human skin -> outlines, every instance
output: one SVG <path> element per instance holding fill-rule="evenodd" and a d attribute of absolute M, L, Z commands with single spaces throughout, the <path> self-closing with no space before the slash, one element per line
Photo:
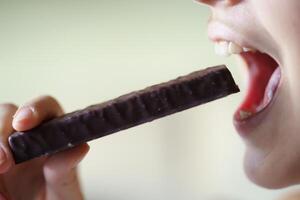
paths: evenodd
<path fill-rule="evenodd" d="M 78 200 L 82 200 L 83 198 L 77 174 L 76 167 L 89 150 L 89 146 L 86 144 L 56 154 L 51 156 L 35 159 L 15 166 L 11 153 L 9 149 L 7 140 L 9 135 L 12 134 L 13 130 L 24 131 L 35 127 L 43 121 L 63 114 L 63 110 L 55 99 L 49 96 L 42 96 L 32 100 L 19 108 L 13 104 L 9 103 L 4 104 L 0 104 L 0 200 L 17 200 L 22 199 L 45 200 L 63 200 L 67 199 Z"/>
<path fill-rule="evenodd" d="M 300 183 L 300 108 L 299 100 L 300 98 L 300 36 L 300 0 L 286 0 L 288 1 L 277 0 L 196 0 L 199 2 L 208 5 L 211 9 L 212 15 L 209 23 L 217 23 L 221 24 L 237 34 L 239 38 L 233 38 L 237 40 L 241 40 L 246 39 L 254 47 L 272 56 L 278 62 L 281 72 L 281 78 L 277 93 L 273 103 L 266 114 L 262 117 L 256 127 L 252 128 L 248 136 L 242 137 L 245 142 L 246 148 L 244 163 L 245 172 L 250 179 L 257 184 L 267 188 L 281 188 Z"/>
<path fill-rule="evenodd" d="M 293 191 L 288 194 L 285 194 L 281 197 L 275 200 L 299 200 L 300 196 L 300 192 L 298 191 Z"/>

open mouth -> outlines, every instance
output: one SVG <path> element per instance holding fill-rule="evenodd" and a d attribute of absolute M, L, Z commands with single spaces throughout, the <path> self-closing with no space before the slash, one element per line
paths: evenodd
<path fill-rule="evenodd" d="M 252 117 L 261 112 L 270 105 L 275 96 L 280 80 L 281 75 L 279 66 L 277 62 L 273 58 L 267 54 L 256 51 L 257 52 L 243 52 L 239 54 L 245 62 L 247 66 L 248 70 L 248 87 L 246 95 L 243 101 L 235 113 L 234 118 L 237 121 L 243 121 L 247 120 Z"/>
<path fill-rule="evenodd" d="M 215 50 L 218 55 L 224 56 L 228 56 L 232 54 L 238 54 L 245 62 L 247 66 L 248 76 L 248 86 L 246 94 L 244 100 L 238 108 L 234 115 L 234 121 L 238 123 L 243 123 L 255 117 L 257 114 L 262 112 L 269 106 L 276 95 L 276 92 L 280 82 L 281 77 L 281 73 L 279 65 L 271 56 L 265 53 L 262 53 L 252 48 L 241 47 L 233 42 L 227 41 L 217 41 L 216 43 Z"/>

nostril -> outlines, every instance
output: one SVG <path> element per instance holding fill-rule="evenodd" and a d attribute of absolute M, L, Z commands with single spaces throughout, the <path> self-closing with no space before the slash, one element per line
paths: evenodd
<path fill-rule="evenodd" d="M 227 0 L 227 4 L 230 6 L 231 6 L 235 5 L 241 2 L 243 0 Z"/>
<path fill-rule="evenodd" d="M 227 6 L 231 6 L 235 5 L 243 0 L 195 0 L 195 1 L 200 3 L 209 5 L 210 6 L 223 5 Z"/>
<path fill-rule="evenodd" d="M 215 6 L 216 0 L 194 0 L 197 2 L 209 5 L 213 6 L 214 4 Z"/>

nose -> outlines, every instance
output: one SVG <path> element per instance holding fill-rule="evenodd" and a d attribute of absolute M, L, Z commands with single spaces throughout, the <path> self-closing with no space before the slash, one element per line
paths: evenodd
<path fill-rule="evenodd" d="M 198 2 L 209 5 L 209 6 L 224 5 L 228 6 L 232 6 L 240 2 L 242 0 L 195 0 Z"/>

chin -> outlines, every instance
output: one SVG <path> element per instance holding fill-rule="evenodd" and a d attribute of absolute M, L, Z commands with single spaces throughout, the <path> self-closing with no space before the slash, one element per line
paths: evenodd
<path fill-rule="evenodd" d="M 295 160 L 292 158 L 288 160 L 285 158 L 282 159 L 282 162 L 278 155 L 268 154 L 256 149 L 252 149 L 252 147 L 247 147 L 244 159 L 244 170 L 249 180 L 259 186 L 270 189 L 280 189 L 288 187 L 294 185 L 300 184 L 300 163 L 299 165 L 300 160 Z"/>

